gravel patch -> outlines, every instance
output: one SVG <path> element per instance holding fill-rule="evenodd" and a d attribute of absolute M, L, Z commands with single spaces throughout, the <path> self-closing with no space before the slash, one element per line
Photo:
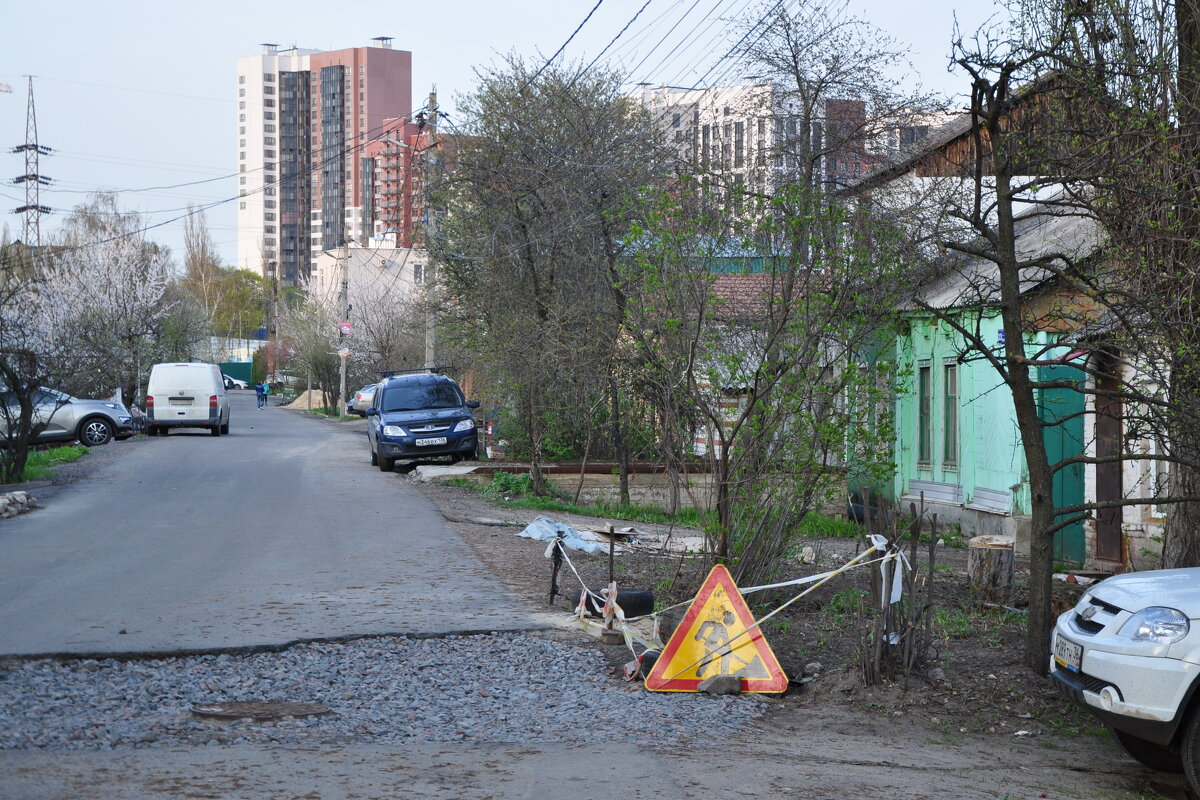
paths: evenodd
<path fill-rule="evenodd" d="M 600 652 L 525 635 L 506 634 L 420 639 L 384 636 L 345 643 L 309 643 L 276 653 L 206 655 L 145 660 L 14 660 L 0 667 L 0 750 L 41 748 L 84 750 L 254 743 L 554 742 L 565 743 L 601 742 L 612 739 L 647 744 L 723 738 L 765 712 L 768 701 L 757 696 L 717 697 L 687 693 L 654 694 L 610 675 Z M 328 705 L 335 714 L 268 721 L 204 719 L 190 713 L 194 704 L 248 700 L 301 702 Z"/>

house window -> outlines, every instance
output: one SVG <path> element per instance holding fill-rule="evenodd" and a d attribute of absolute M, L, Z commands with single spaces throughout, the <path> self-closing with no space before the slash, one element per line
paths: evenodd
<path fill-rule="evenodd" d="M 958 458 L 958 435 L 957 412 L 958 392 L 956 363 L 947 363 L 943 365 L 944 371 L 944 394 L 943 398 L 944 408 L 943 420 L 944 450 L 944 466 L 956 466 Z"/>
<path fill-rule="evenodd" d="M 734 142 L 733 146 L 734 152 L 734 162 L 733 167 L 740 168 L 744 166 L 744 144 L 745 140 L 744 131 L 744 122 L 736 122 L 734 125 Z"/>
<path fill-rule="evenodd" d="M 926 467 L 930 465 L 932 452 L 931 385 L 931 366 L 927 363 L 922 363 L 918 369 L 918 464 Z"/>

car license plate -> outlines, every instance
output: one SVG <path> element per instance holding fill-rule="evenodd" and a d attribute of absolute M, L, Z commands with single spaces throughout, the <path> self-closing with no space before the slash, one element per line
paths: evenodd
<path fill-rule="evenodd" d="M 1054 650 L 1054 660 L 1060 666 L 1072 672 L 1080 672 L 1083 647 L 1060 636 L 1056 636 Z"/>
<path fill-rule="evenodd" d="M 447 437 L 430 437 L 432 438 L 418 439 L 414 442 L 416 446 L 424 446 L 443 445 L 447 443 Z"/>

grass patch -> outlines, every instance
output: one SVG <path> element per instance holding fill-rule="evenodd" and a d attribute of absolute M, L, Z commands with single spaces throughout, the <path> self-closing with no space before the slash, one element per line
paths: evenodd
<path fill-rule="evenodd" d="M 971 617 L 968 612 L 960 608 L 939 608 L 934 610 L 934 621 L 947 639 L 963 639 L 968 637 L 973 629 Z"/>
<path fill-rule="evenodd" d="M 602 502 L 590 505 L 576 504 L 561 497 L 533 495 L 531 475 L 500 472 L 495 472 L 491 484 L 482 485 L 466 479 L 450 479 L 443 484 L 479 491 L 495 503 L 510 507 L 600 517 L 626 521 L 665 524 L 702 528 L 713 523 L 716 517 L 713 513 L 690 508 L 680 509 L 673 517 L 656 507 L 641 505 L 620 506 Z"/>
<path fill-rule="evenodd" d="M 798 533 L 805 538 L 844 538 L 857 539 L 862 537 L 865 529 L 855 523 L 831 518 L 814 512 L 808 512 L 798 527 Z"/>
<path fill-rule="evenodd" d="M 336 409 L 331 409 L 327 407 L 315 407 L 311 409 L 311 413 L 333 419 L 346 420 L 356 420 L 361 418 L 356 415 L 341 413 Z"/>
<path fill-rule="evenodd" d="M 42 450 L 33 451 L 29 453 L 22 479 L 26 482 L 45 479 L 53 476 L 54 468 L 60 465 L 74 462 L 90 451 L 82 445 L 65 445 Z"/>

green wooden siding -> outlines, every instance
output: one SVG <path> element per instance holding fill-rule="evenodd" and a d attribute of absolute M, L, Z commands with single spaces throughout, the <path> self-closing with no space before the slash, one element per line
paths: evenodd
<path fill-rule="evenodd" d="M 970 503 L 979 488 L 1012 495 L 1012 514 L 1024 514 L 1029 507 L 1026 469 L 1009 391 L 992 366 L 978 357 L 959 360 L 963 350 L 961 338 L 950 326 L 916 312 L 909 317 L 909 330 L 896 338 L 896 358 L 903 377 L 896 404 L 896 475 L 893 489 L 897 496 L 907 492 L 911 481 L 918 480 L 961 486 L 965 503 Z M 965 312 L 959 319 L 968 330 L 976 330 L 984 341 L 999 347 L 1001 323 L 997 314 L 988 311 L 981 315 Z M 923 409 L 928 409 L 929 428 L 922 432 Z M 928 385 L 923 393 L 922 374 L 928 375 Z"/>

